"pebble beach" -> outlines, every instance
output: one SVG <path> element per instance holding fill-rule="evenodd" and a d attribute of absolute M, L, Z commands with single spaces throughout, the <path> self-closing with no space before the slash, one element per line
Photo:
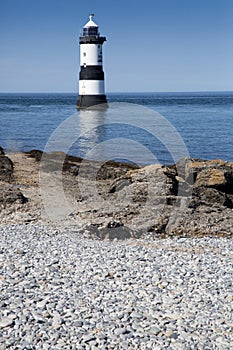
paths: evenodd
<path fill-rule="evenodd" d="M 85 232 L 78 226 L 71 228 L 49 226 L 37 224 L 9 225 L 0 227 L 1 240 L 0 245 L 0 282 L 1 288 L 0 349 L 154 349 L 220 349 L 229 350 L 233 348 L 233 239 L 224 237 L 184 238 L 180 237 L 157 239 L 100 240 L 96 238 L 85 237 Z"/>
<path fill-rule="evenodd" d="M 219 160 L 213 161 L 192 160 L 185 168 L 182 178 L 178 177 L 175 168 L 153 165 L 138 169 L 130 169 L 125 164 L 111 163 L 100 169 L 94 183 L 98 189 L 98 197 L 92 195 L 93 182 L 88 177 L 91 167 L 98 164 L 88 164 L 83 173 L 79 174 L 80 160 L 71 157 L 64 163 L 62 188 L 71 209 L 63 218 L 55 216 L 60 220 L 51 220 L 48 199 L 51 195 L 60 193 L 56 184 L 61 155 L 56 153 L 44 167 L 44 172 L 39 171 L 41 152 L 35 151 L 29 154 L 19 153 L 1 156 L 0 207 L 0 350 L 81 349 L 97 350 L 122 349 L 155 350 L 165 349 L 190 350 L 233 350 L 233 196 L 232 190 L 233 176 L 233 164 Z M 39 178 L 42 174 L 48 185 L 43 200 Z M 182 184 L 183 197 L 176 193 L 176 184 Z M 190 173 L 195 173 L 195 181 L 192 189 L 189 182 Z M 83 181 L 86 191 L 82 192 L 77 184 L 78 179 Z M 185 198 L 190 200 L 190 206 L 184 206 Z M 147 190 L 148 182 L 151 186 L 150 197 Z M 52 208 L 56 214 L 57 206 L 53 203 Z M 64 206 L 63 201 L 56 201 L 58 205 Z M 189 199 L 190 187 L 194 192 Z M 176 201 L 179 205 L 174 208 Z"/>

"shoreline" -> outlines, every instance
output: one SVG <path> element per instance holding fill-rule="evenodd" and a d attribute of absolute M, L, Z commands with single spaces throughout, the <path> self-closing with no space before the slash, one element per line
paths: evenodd
<path fill-rule="evenodd" d="M 181 236 L 187 237 L 198 236 L 233 236 L 233 163 L 217 160 L 182 159 L 176 164 L 168 166 L 157 164 L 146 166 L 140 168 L 133 164 L 121 163 L 109 161 L 104 164 L 67 155 L 61 152 L 55 152 L 44 157 L 40 163 L 42 151 L 32 150 L 31 152 L 0 155 L 1 168 L 0 179 L 1 207 L 0 216 L 1 224 L 38 223 L 56 224 L 77 225 L 81 224 L 94 237 L 101 239 L 119 239 L 149 237 L 159 238 Z"/>

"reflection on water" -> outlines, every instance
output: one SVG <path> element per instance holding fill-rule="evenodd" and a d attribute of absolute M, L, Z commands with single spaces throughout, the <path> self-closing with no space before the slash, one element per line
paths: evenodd
<path fill-rule="evenodd" d="M 65 119 L 55 130 L 49 138 L 44 149 L 45 152 L 51 152 L 58 151 L 84 158 L 99 161 L 114 160 L 132 162 L 141 165 L 155 163 L 170 163 L 177 162 L 181 158 L 189 155 L 185 145 L 182 139 L 170 122 L 159 113 L 151 109 L 139 105 L 127 103 L 111 103 L 108 109 L 104 110 L 82 110 Z"/>
<path fill-rule="evenodd" d="M 76 114 L 77 120 L 77 125 L 79 132 L 79 137 L 75 144 L 73 145 L 73 149 L 76 149 L 81 157 L 86 157 L 89 151 L 93 150 L 97 145 L 103 141 L 106 136 L 106 131 L 105 124 L 107 109 L 105 110 L 81 110 Z"/>
<path fill-rule="evenodd" d="M 185 156 L 188 156 L 188 152 L 180 136 L 172 125 L 161 115 L 155 111 L 139 105 L 135 105 L 127 103 L 111 103 L 108 109 L 104 110 L 88 110 L 80 111 L 74 116 L 75 126 L 70 130 L 73 134 L 76 127 L 77 132 L 76 138 L 68 152 L 82 157 L 88 159 L 101 161 L 106 160 L 125 160 L 136 163 L 140 165 L 145 164 L 163 162 L 174 162 Z"/>

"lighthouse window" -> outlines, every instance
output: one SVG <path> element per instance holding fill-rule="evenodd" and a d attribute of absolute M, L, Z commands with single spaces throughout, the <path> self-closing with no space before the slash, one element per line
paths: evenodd
<path fill-rule="evenodd" d="M 86 57 L 86 52 L 85 53 L 84 51 L 83 56 Z"/>
<path fill-rule="evenodd" d="M 85 27 L 87 28 L 83 28 L 83 35 L 86 36 L 90 36 L 94 35 L 94 36 L 98 35 L 98 27 Z"/>

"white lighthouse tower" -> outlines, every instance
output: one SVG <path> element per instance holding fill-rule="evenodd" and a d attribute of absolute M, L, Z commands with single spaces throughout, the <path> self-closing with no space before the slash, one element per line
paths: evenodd
<path fill-rule="evenodd" d="M 90 14 L 89 18 L 89 22 L 83 27 L 83 32 L 79 38 L 80 50 L 80 62 L 79 85 L 79 95 L 77 103 L 77 108 L 86 108 L 108 103 L 105 95 L 104 76 L 103 66 L 102 47 L 103 43 L 106 41 L 106 37 L 100 36 L 98 29 L 98 25 L 94 23 L 93 18 L 94 14 Z"/>

